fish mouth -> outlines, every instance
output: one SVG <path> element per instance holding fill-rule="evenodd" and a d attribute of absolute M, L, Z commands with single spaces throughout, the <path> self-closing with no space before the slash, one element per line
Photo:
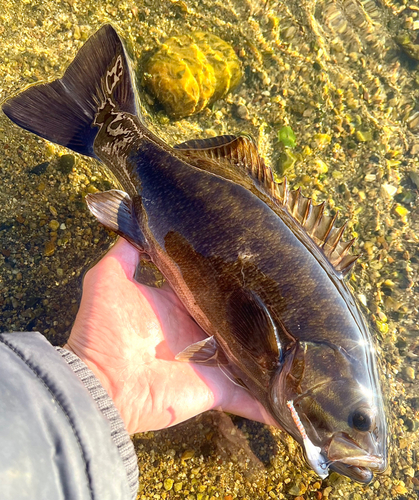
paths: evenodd
<path fill-rule="evenodd" d="M 342 462 L 338 461 L 330 464 L 329 469 L 340 474 L 348 477 L 351 479 L 360 483 L 366 484 L 370 483 L 373 478 L 373 473 L 371 469 L 364 467 L 349 465 Z"/>
<path fill-rule="evenodd" d="M 362 447 L 355 441 L 345 433 L 336 433 L 330 441 L 326 451 L 326 455 L 330 464 L 328 468 L 361 483 L 368 483 L 372 480 L 374 472 L 383 472 L 386 468 L 386 461 L 383 455 L 378 452 L 378 446 L 369 441 L 368 451 Z"/>
<path fill-rule="evenodd" d="M 355 481 L 366 484 L 370 482 L 373 478 L 373 472 L 383 472 L 386 467 L 385 460 L 380 456 L 365 454 L 365 451 L 360 449 L 363 453 L 357 456 L 353 455 L 332 460 L 329 465 L 329 469 L 338 473 L 346 476 Z"/>

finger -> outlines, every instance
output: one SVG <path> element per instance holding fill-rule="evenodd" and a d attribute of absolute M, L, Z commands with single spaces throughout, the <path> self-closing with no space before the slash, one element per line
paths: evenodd
<path fill-rule="evenodd" d="M 233 398 L 225 405 L 216 407 L 215 409 L 221 409 L 226 412 L 234 414 L 252 420 L 278 427 L 277 422 L 269 414 L 262 404 L 258 401 L 246 391 L 243 388 L 242 392 L 238 390 Z"/>
<path fill-rule="evenodd" d="M 140 251 L 123 238 L 119 238 L 115 245 L 113 246 L 103 258 L 98 265 L 105 266 L 115 272 L 122 272 L 128 279 L 133 280 L 134 275 L 140 259 Z"/>

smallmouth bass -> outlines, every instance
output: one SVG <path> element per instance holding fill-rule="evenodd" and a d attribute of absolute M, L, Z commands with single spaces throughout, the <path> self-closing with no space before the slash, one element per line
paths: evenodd
<path fill-rule="evenodd" d="M 383 472 L 387 462 L 387 435 L 385 413 L 370 332 L 343 278 L 357 258 L 348 253 L 351 243 L 340 240 L 344 229 L 335 227 L 335 219 L 323 214 L 323 205 L 314 206 L 298 191 L 290 192 L 285 181 L 278 185 L 251 140 L 245 137 L 224 136 L 203 140 L 191 140 L 172 148 L 148 130 L 141 118 L 129 62 L 121 39 L 110 25 L 105 25 L 85 43 L 60 80 L 30 87 L 2 105 L 4 113 L 18 125 L 51 141 L 102 161 L 117 177 L 123 188 L 86 196 L 89 208 L 99 221 L 128 240 L 155 263 L 208 338 L 191 346 L 177 356 L 179 360 L 216 365 L 259 400 L 274 419 L 303 446 L 308 462 L 323 477 L 333 470 L 361 482 L 370 482 L 374 472 Z"/>

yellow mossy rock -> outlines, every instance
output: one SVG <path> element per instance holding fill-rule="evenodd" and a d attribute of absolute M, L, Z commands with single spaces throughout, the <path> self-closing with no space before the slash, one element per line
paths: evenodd
<path fill-rule="evenodd" d="M 169 38 L 161 47 L 148 61 L 144 69 L 143 82 L 148 91 L 154 95 L 172 118 L 177 119 L 197 113 L 206 106 L 221 98 L 239 84 L 242 75 L 240 63 L 233 49 L 229 44 L 213 34 L 204 32 L 195 32 L 191 34 Z"/>

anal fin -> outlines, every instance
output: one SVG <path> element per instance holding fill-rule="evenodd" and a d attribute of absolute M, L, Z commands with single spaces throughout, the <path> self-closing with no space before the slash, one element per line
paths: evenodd
<path fill-rule="evenodd" d="M 89 208 L 92 213 L 103 225 L 126 239 L 141 251 L 146 251 L 146 241 L 137 221 L 133 202 L 130 196 L 122 190 L 113 190 L 102 192 L 87 195 L 85 199 Z"/>

